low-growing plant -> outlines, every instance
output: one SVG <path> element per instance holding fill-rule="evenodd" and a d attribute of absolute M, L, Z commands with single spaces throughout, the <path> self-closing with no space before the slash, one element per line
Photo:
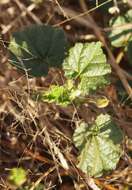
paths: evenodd
<path fill-rule="evenodd" d="M 66 52 L 67 43 L 62 30 L 54 28 L 50 26 L 33 26 L 21 32 L 15 33 L 12 37 L 9 47 L 12 63 L 15 66 L 26 72 L 31 76 L 37 77 L 44 76 L 48 73 L 49 67 L 61 67 L 65 76 L 65 83 L 62 85 L 52 85 L 46 90 L 40 93 L 38 92 L 40 99 L 44 102 L 53 103 L 65 107 L 73 104 L 79 107 L 80 105 L 93 102 L 97 107 L 101 108 L 105 107 L 109 104 L 109 100 L 105 97 L 100 96 L 100 97 L 96 96 L 97 91 L 110 83 L 109 79 L 109 75 L 111 72 L 111 67 L 107 62 L 105 54 L 103 52 L 100 42 L 82 43 L 77 43 Z M 103 172 L 111 170 L 115 168 L 122 154 L 121 144 L 122 140 L 122 133 L 121 131 L 112 120 L 111 116 L 107 114 L 99 114 L 93 124 L 82 122 L 80 120 L 76 122 L 76 129 L 73 135 L 73 141 L 79 152 L 78 159 L 78 167 L 87 174 L 93 176 L 101 176 Z M 95 98 L 92 98 L 93 94 Z"/>
<path fill-rule="evenodd" d="M 132 64 L 132 56 L 131 52 L 132 46 L 132 30 L 129 26 L 129 28 L 125 27 L 125 24 L 129 24 L 132 23 L 132 10 L 128 10 L 125 14 L 119 15 L 111 18 L 109 22 L 109 26 L 112 28 L 111 32 L 108 33 L 108 36 L 112 46 L 116 48 L 124 48 L 124 50 L 122 51 L 126 52 L 126 54 L 128 58 L 129 63 Z M 120 27 L 121 27 L 124 26 L 124 29 L 120 29 Z"/>
<path fill-rule="evenodd" d="M 14 185 L 17 187 L 19 187 L 27 180 L 26 177 L 26 171 L 22 168 L 13 168 L 10 170 L 9 177 L 9 181 Z"/>

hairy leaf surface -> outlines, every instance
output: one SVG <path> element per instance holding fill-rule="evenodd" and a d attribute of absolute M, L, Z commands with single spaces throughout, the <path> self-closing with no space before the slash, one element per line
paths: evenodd
<path fill-rule="evenodd" d="M 84 122 L 79 125 L 78 126 L 75 131 L 73 136 L 73 140 L 75 144 L 75 146 L 79 149 L 79 153 L 78 160 L 79 160 L 78 167 L 83 171 L 88 174 L 92 176 L 100 176 L 102 175 L 104 171 L 108 171 L 116 168 L 116 166 L 120 158 L 121 154 L 121 149 L 120 144 L 122 140 L 122 133 L 121 131 L 111 119 L 109 115 L 105 113 L 105 115 L 102 114 L 98 116 L 93 125 L 90 126 Z"/>
<path fill-rule="evenodd" d="M 69 56 L 64 60 L 63 67 L 66 76 L 71 79 L 79 79 L 80 81 L 79 88 L 80 90 L 81 88 L 82 92 L 89 93 L 90 90 L 96 90 L 99 86 L 101 87 L 107 83 L 107 82 L 105 78 L 106 75 L 111 72 L 111 69 L 109 65 L 107 64 L 106 63 L 106 58 L 102 50 L 100 41 L 96 43 L 94 42 L 90 43 L 83 43 L 85 44 L 80 43 L 76 43 L 74 47 L 70 49 L 69 54 Z"/>
<path fill-rule="evenodd" d="M 89 94 L 89 93 L 94 91 L 98 88 L 102 88 L 107 85 L 109 84 L 109 80 L 104 76 L 99 76 L 101 77 L 82 77 L 80 82 L 78 86 L 78 87 L 82 92 L 82 94 Z"/>

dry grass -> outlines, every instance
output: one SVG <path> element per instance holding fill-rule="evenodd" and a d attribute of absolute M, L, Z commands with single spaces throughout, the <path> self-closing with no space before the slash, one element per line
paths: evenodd
<path fill-rule="evenodd" d="M 90 178 L 83 173 L 75 166 L 77 162 L 77 151 L 72 142 L 72 135 L 75 128 L 75 123 L 77 119 L 82 119 L 89 123 L 100 111 L 92 106 L 86 107 L 84 106 L 79 109 L 73 105 L 66 108 L 62 108 L 53 104 L 48 104 L 32 99 L 32 92 L 41 90 L 46 88 L 52 83 L 63 83 L 63 75 L 60 71 L 52 69 L 46 78 L 29 79 L 26 74 L 19 73 L 16 69 L 10 66 L 8 58 L 8 52 L 7 47 L 10 36 L 12 33 L 32 24 L 49 23 L 54 25 L 62 21 L 63 17 L 67 20 L 67 15 L 62 6 L 64 4 L 72 9 L 75 4 L 68 1 L 59 3 L 59 1 L 44 1 L 40 6 L 25 0 L 9 0 L 8 3 L 0 4 L 0 26 L 2 37 L 0 41 L 0 189 L 3 190 L 15 189 L 15 187 L 10 184 L 7 177 L 10 169 L 13 167 L 17 167 L 21 166 L 28 171 L 28 181 L 31 185 L 30 190 L 33 190 L 39 183 L 43 183 L 46 187 L 46 189 L 70 189 L 98 189 L 98 187 L 108 190 L 121 190 L 128 189 L 132 182 L 131 158 L 128 156 L 128 152 L 132 151 L 132 145 L 130 139 L 126 136 L 124 142 L 124 154 L 116 170 L 109 174 L 98 179 L 94 179 Z M 122 106 L 118 99 L 116 89 L 111 84 L 111 90 L 105 89 L 103 93 L 110 97 L 111 104 L 107 111 L 113 112 L 113 116 L 118 124 L 123 128 L 125 134 L 130 135 L 132 118 L 131 116 L 132 110 L 128 105 Z M 85 41 L 85 35 L 88 31 L 87 29 L 77 25 L 74 20 L 70 23 L 62 25 L 72 43 L 78 39 L 84 41 Z M 74 9 L 79 9 L 79 4 L 77 4 Z M 83 35 L 84 39 L 79 38 Z M 95 40 L 98 37 L 94 35 Z M 58 13 L 58 8 L 61 14 Z M 91 30 L 88 35 L 91 35 Z"/>

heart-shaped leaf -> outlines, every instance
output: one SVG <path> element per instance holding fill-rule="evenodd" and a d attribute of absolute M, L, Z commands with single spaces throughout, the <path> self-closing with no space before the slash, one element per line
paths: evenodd
<path fill-rule="evenodd" d="M 11 63 L 18 68 L 27 71 L 29 75 L 37 77 L 41 76 L 45 76 L 48 72 L 49 67 L 60 67 L 63 61 L 65 53 L 66 44 L 66 40 L 63 32 L 61 29 L 53 28 L 52 26 L 44 25 L 34 25 L 30 27 L 29 27 L 24 30 L 20 32 L 15 32 L 12 36 L 9 46 Z"/>
<path fill-rule="evenodd" d="M 81 89 L 83 93 L 89 93 L 89 91 L 94 90 L 96 90 L 96 88 L 101 87 L 107 84 L 108 82 L 107 78 L 106 80 L 106 75 L 110 73 L 111 71 L 110 65 L 106 64 L 106 58 L 101 47 L 101 43 L 99 42 L 94 42 L 90 43 L 83 43 L 85 44 L 80 43 L 76 43 L 74 47 L 70 49 L 69 54 L 69 55 L 64 61 L 63 66 L 65 73 L 66 76 L 71 79 L 75 79 L 79 78 L 80 82 L 79 87 L 79 89 Z"/>
<path fill-rule="evenodd" d="M 78 161 L 79 159 L 78 167 L 84 172 L 92 176 L 100 176 L 102 175 L 104 171 L 108 171 L 116 168 L 116 166 L 120 158 L 122 151 L 120 146 L 122 139 L 122 133 L 121 131 L 111 119 L 109 115 L 105 113 L 105 115 L 102 114 L 98 116 L 93 125 L 89 126 L 85 123 L 84 122 L 79 125 L 78 126 L 75 131 L 73 136 L 73 140 L 75 144 L 75 145 L 79 150 L 79 154 Z"/>

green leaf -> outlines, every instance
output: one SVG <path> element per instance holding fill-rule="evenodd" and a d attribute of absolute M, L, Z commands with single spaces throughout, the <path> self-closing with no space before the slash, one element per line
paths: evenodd
<path fill-rule="evenodd" d="M 102 88 L 109 84 L 109 80 L 104 76 L 99 76 L 101 77 L 83 77 L 82 76 L 81 81 L 78 86 L 78 88 L 83 92 L 81 93 L 85 95 L 86 94 L 88 94 L 93 92 L 97 89 Z"/>
<path fill-rule="evenodd" d="M 87 93 L 88 93 L 92 90 L 96 90 L 99 87 L 101 87 L 107 84 L 108 83 L 105 77 L 107 74 L 111 72 L 111 69 L 109 65 L 107 64 L 106 63 L 106 58 L 102 50 L 100 41 L 96 43 L 94 42 L 90 43 L 83 43 L 85 44 L 80 43 L 76 43 L 74 47 L 70 49 L 69 54 L 69 56 L 64 60 L 63 67 L 66 76 L 71 79 L 75 79 L 79 78 L 80 80 L 79 89 L 83 90 L 81 91 Z"/>
<path fill-rule="evenodd" d="M 19 187 L 20 186 L 26 181 L 26 171 L 22 168 L 14 168 L 10 170 L 9 179 L 13 184 Z"/>
<path fill-rule="evenodd" d="M 108 35 L 108 36 L 111 42 L 112 46 L 117 47 L 123 47 L 127 45 L 128 43 L 132 38 L 132 29 L 120 29 L 120 26 L 125 25 L 127 23 L 132 22 L 132 10 L 129 10 L 126 14 L 122 16 L 118 16 L 114 18 L 111 19 L 109 23 L 109 26 L 114 28 L 112 30 Z"/>
<path fill-rule="evenodd" d="M 104 96 L 104 97 L 97 98 L 95 101 L 95 105 L 99 108 L 104 108 L 108 106 L 110 101 L 109 100 L 108 98 Z"/>
<path fill-rule="evenodd" d="M 65 73 L 66 76 L 70 78 L 74 78 L 79 77 L 83 75 L 84 76 L 91 77 L 96 76 L 100 76 L 100 72 L 103 72 L 102 75 L 108 74 L 106 73 L 110 71 L 110 70 L 109 66 L 106 63 L 106 58 L 101 48 L 101 43 L 99 42 L 96 43 L 94 42 L 90 43 L 83 43 L 85 44 L 80 43 L 76 43 L 74 47 L 70 49 L 69 54 L 69 55 L 64 61 L 63 66 Z"/>
<path fill-rule="evenodd" d="M 52 85 L 50 87 L 47 91 L 40 93 L 40 100 L 41 100 L 45 102 L 52 103 L 56 103 L 57 105 L 66 106 L 70 104 L 75 100 L 78 100 L 80 98 L 81 92 L 80 90 L 73 86 L 74 84 L 75 83 L 71 80 L 68 80 L 65 84 L 64 86 Z"/>
<path fill-rule="evenodd" d="M 51 103 L 55 102 L 58 105 L 66 106 L 71 103 L 70 98 L 70 94 L 66 87 L 64 86 L 62 86 L 52 85 L 49 90 L 46 91 L 41 94 L 41 100 L 43 100 L 45 102 Z"/>
<path fill-rule="evenodd" d="M 121 131 L 111 119 L 111 117 L 107 114 L 104 115 L 102 114 L 98 116 L 93 125 L 89 126 L 87 125 L 89 124 L 82 122 L 84 123 L 79 124 L 74 133 L 73 138 L 75 145 L 79 150 L 79 154 L 78 159 L 79 161 L 78 166 L 81 170 L 89 175 L 98 177 L 102 175 L 104 171 L 108 171 L 116 168 L 116 166 L 119 160 L 122 153 L 121 147 L 120 146 L 122 139 L 122 133 Z"/>
<path fill-rule="evenodd" d="M 125 17 L 128 23 L 129 21 L 131 24 L 132 20 L 132 9 L 131 9 L 127 11 L 125 15 Z"/>
<path fill-rule="evenodd" d="M 60 29 L 54 28 L 50 26 L 46 25 L 34 25 L 30 27 L 29 27 L 24 30 L 23 31 L 14 33 L 12 37 L 9 45 L 11 64 L 22 70 L 26 70 L 27 71 L 29 75 L 38 77 L 41 76 L 45 76 L 48 72 L 49 67 L 60 67 L 63 61 L 65 53 L 66 44 L 66 40 L 63 31 Z"/>

